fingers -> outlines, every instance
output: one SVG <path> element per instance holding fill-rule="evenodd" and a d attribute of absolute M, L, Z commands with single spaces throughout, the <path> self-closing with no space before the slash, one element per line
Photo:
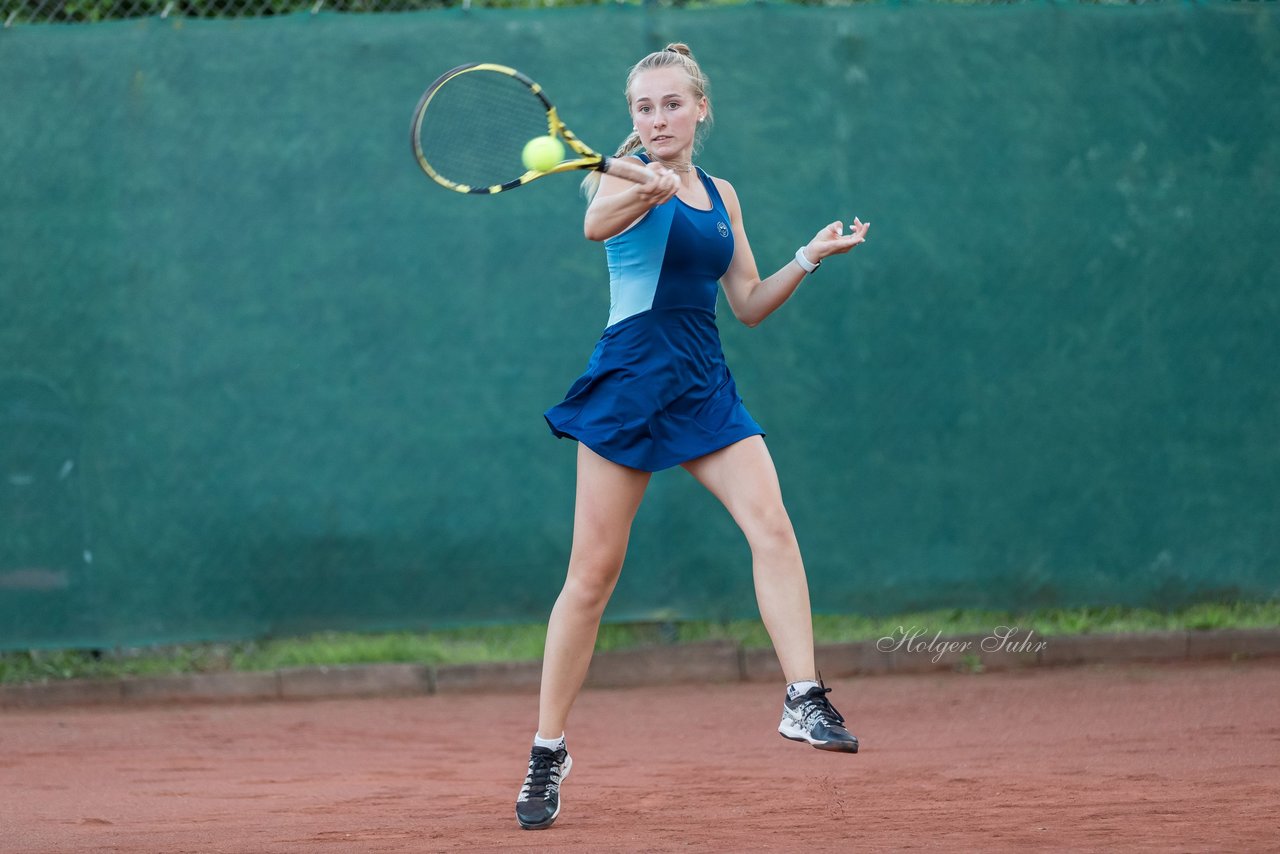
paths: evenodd
<path fill-rule="evenodd" d="M 841 237 L 844 233 L 844 224 L 840 219 L 829 224 L 819 232 L 819 237 Z M 860 233 L 864 234 L 871 223 L 864 223 L 856 216 L 850 225 L 850 234 Z"/>
<path fill-rule="evenodd" d="M 647 183 L 638 186 L 638 194 L 649 204 L 654 206 L 664 203 L 677 193 L 680 187 L 679 177 L 672 171 L 656 164 L 651 163 L 647 166 L 653 177 Z"/>
<path fill-rule="evenodd" d="M 847 244 L 849 248 L 860 243 L 865 242 L 866 236 L 870 223 L 864 223 L 856 216 L 850 226 L 850 231 L 848 235 L 842 235 L 842 227 L 836 229 L 835 233 L 843 245 Z"/>
<path fill-rule="evenodd" d="M 827 225 L 816 235 L 811 247 L 819 257 L 825 257 L 830 255 L 847 253 L 859 244 L 865 242 L 870 223 L 864 223 L 856 216 L 850 225 L 850 231 L 845 235 L 844 230 L 844 222 L 837 220 Z"/>

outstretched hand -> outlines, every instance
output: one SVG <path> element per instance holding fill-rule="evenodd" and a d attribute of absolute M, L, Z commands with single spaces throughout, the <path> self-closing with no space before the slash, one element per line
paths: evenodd
<path fill-rule="evenodd" d="M 805 256 L 814 263 L 832 255 L 846 253 L 865 241 L 870 223 L 862 223 L 856 216 L 852 223 L 848 234 L 844 234 L 844 224 L 839 221 L 833 222 L 817 233 L 804 249 Z"/>

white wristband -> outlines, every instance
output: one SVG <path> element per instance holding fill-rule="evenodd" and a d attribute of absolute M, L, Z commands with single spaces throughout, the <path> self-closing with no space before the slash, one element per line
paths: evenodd
<path fill-rule="evenodd" d="M 804 254 L 804 246 L 796 250 L 794 261 L 803 269 L 806 274 L 812 273 L 820 266 L 821 261 L 814 263 L 809 261 Z"/>

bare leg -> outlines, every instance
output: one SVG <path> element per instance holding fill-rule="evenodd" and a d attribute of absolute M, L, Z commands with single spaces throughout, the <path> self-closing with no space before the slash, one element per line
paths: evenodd
<path fill-rule="evenodd" d="M 752 552 L 755 589 L 761 616 L 772 641 L 787 682 L 816 679 L 811 612 L 807 581 L 797 540 L 783 503 L 775 468 L 762 437 L 754 436 L 684 464 L 685 468 L 723 503 L 747 537 Z"/>
<path fill-rule="evenodd" d="M 601 616 L 620 574 L 632 524 L 651 474 L 612 463 L 579 443 L 573 540 L 566 580 L 549 618 L 541 681 L 538 731 L 541 736 L 554 739 L 564 731 L 565 723 L 587 673 L 599 627 Z"/>

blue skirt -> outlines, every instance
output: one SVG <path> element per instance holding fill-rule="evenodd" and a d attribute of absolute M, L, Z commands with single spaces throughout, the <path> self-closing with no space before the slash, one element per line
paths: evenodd
<path fill-rule="evenodd" d="M 624 466 L 654 472 L 692 460 L 764 431 L 747 412 L 724 360 L 714 312 L 691 308 L 655 309 L 633 315 L 607 328 L 594 350 L 584 374 L 573 383 L 564 400 L 544 413 L 554 436 L 575 439 L 603 457 Z"/>

